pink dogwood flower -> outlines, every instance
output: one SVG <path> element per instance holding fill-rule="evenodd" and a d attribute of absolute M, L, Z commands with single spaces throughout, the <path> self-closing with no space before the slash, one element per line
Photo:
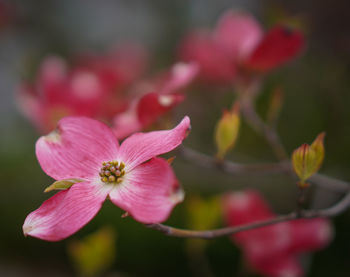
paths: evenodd
<path fill-rule="evenodd" d="M 154 223 L 161 222 L 167 219 L 175 205 L 183 200 L 183 192 L 168 162 L 164 159 L 156 156 L 170 151 L 177 147 L 187 135 L 190 127 L 190 120 L 186 116 L 174 129 L 144 133 L 137 133 L 124 140 L 120 146 L 111 129 L 99 121 L 83 117 L 65 117 L 58 122 L 58 127 L 47 136 L 43 136 L 36 142 L 36 155 L 43 170 L 51 177 L 56 180 L 77 180 L 70 188 L 59 192 L 44 202 L 39 208 L 28 215 L 23 226 L 23 233 L 27 235 L 50 241 L 56 241 L 61 240 L 75 233 L 92 219 L 100 209 L 106 198 L 110 199 L 114 204 L 127 212 L 136 220 L 143 223 Z"/>
<path fill-rule="evenodd" d="M 111 121 L 114 115 L 118 112 L 124 111 L 127 107 L 127 100 L 123 94 L 124 89 L 134 82 L 143 73 L 146 62 L 146 55 L 144 50 L 137 46 L 133 45 L 122 45 L 104 56 L 99 56 L 90 54 L 81 56 L 70 68 L 62 58 L 52 56 L 45 59 L 41 65 L 35 84 L 29 83 L 22 84 L 18 97 L 18 102 L 21 109 L 24 114 L 42 133 L 46 133 L 52 130 L 56 125 L 58 120 L 65 116 L 86 116 L 107 121 Z"/>
<path fill-rule="evenodd" d="M 285 277 L 283 276 L 299 277 L 304 275 L 302 268 L 298 261 L 298 255 L 304 252 L 309 252 L 321 249 L 328 245 L 332 237 L 332 228 L 329 221 L 321 218 L 306 220 L 303 219 L 281 223 L 238 233 L 232 236 L 233 241 L 242 248 L 243 254 L 249 265 L 257 271 L 266 276 L 273 277 Z M 223 201 L 224 218 L 229 226 L 234 226 L 256 222 L 273 218 L 275 215 L 257 191 L 249 190 L 248 191 L 232 193 L 224 196 Z"/>
<path fill-rule="evenodd" d="M 198 65 L 194 63 L 178 63 L 173 66 L 170 71 L 160 75 L 153 80 L 142 82 L 139 89 L 137 89 L 142 91 L 136 95 L 132 101 L 129 107 L 125 112 L 119 113 L 115 116 L 113 124 L 114 126 L 114 132 L 118 139 L 121 139 L 133 133 L 149 127 L 157 121 L 160 117 L 168 112 L 183 101 L 185 97 L 180 91 L 185 87 L 189 85 L 196 76 L 198 72 Z M 142 92 L 147 91 L 146 94 Z"/>
<path fill-rule="evenodd" d="M 268 72 L 284 64 L 294 58 L 302 49 L 304 45 L 304 39 L 301 32 L 278 24 L 265 34 L 259 23 L 251 16 L 247 14 L 228 11 L 220 18 L 214 31 L 203 30 L 201 31 L 195 31 L 187 35 L 180 45 L 179 50 L 179 55 L 182 60 L 187 61 L 196 61 L 200 66 L 200 75 L 203 80 L 216 83 L 230 83 L 248 72 L 252 74 Z"/>

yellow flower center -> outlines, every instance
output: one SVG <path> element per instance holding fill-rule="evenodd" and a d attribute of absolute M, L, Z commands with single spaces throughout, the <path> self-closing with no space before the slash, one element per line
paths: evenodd
<path fill-rule="evenodd" d="M 122 182 L 122 178 L 125 174 L 125 164 L 122 162 L 114 161 L 110 161 L 108 162 L 104 162 L 102 163 L 102 167 L 99 173 L 102 182 L 107 183 L 118 183 Z"/>

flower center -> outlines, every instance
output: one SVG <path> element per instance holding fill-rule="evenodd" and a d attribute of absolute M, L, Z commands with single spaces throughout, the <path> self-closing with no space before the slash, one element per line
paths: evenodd
<path fill-rule="evenodd" d="M 110 161 L 108 162 L 104 162 L 102 163 L 102 167 L 99 173 L 102 182 L 107 183 L 118 183 L 122 182 L 122 178 L 125 174 L 125 164 L 122 162 L 114 161 Z"/>

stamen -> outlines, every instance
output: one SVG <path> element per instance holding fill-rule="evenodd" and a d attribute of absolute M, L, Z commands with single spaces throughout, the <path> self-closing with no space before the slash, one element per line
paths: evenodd
<path fill-rule="evenodd" d="M 100 178 L 101 176 L 101 181 L 105 183 L 114 183 L 118 184 L 122 182 L 123 180 L 121 177 L 125 175 L 125 165 L 123 162 L 115 161 L 107 161 L 109 162 L 104 162 L 102 163 L 102 167 L 99 173 Z"/>

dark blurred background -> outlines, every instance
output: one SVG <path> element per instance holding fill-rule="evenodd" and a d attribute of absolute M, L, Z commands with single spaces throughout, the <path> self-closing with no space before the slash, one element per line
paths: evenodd
<path fill-rule="evenodd" d="M 18 85 L 22 79 L 34 74 L 43 56 L 53 53 L 68 57 L 86 50 L 102 51 L 115 43 L 133 40 L 144 44 L 152 54 L 152 70 L 166 68 L 176 61 L 176 48 L 179 41 L 189 29 L 200 27 L 213 28 L 220 15 L 227 9 L 240 9 L 253 14 L 267 28 L 282 20 L 295 18 L 306 33 L 307 49 L 297 60 L 267 77 L 258 105 L 258 110 L 264 115 L 270 94 L 276 86 L 281 86 L 285 94 L 285 101 L 278 128 L 281 137 L 289 152 L 305 142 L 309 143 L 322 131 L 326 132 L 326 158 L 321 172 L 346 180 L 350 180 L 349 164 L 350 156 L 350 27 L 349 16 L 350 2 L 345 0 L 291 1 L 253 0 L 136 0 L 120 1 L 104 0 L 99 1 L 87 0 L 28 0 L 24 1 L 7 1 L 12 10 L 9 19 L 1 22 L 0 33 L 0 151 L 1 179 L 0 208 L 1 214 L 0 243 L 0 276 L 76 276 L 74 265 L 68 254 L 68 246 L 71 240 L 78 240 L 105 225 L 113 226 L 117 235 L 115 260 L 104 276 L 200 276 L 188 256 L 187 240 L 167 237 L 128 218 L 121 219 L 122 211 L 107 201 L 99 214 L 84 228 L 71 238 L 58 243 L 51 243 L 24 237 L 22 233 L 22 224 L 27 214 L 39 206 L 49 196 L 41 192 L 53 181 L 39 168 L 34 151 L 34 144 L 39 135 L 29 122 L 20 114 L 16 106 L 15 95 Z M 226 191 L 256 187 L 263 193 L 277 212 L 284 213 L 294 208 L 297 190 L 293 182 L 284 176 L 268 176 L 264 177 L 244 176 L 234 177 L 215 171 L 204 170 L 178 157 L 173 166 L 189 198 L 194 194 L 205 198 L 218 195 Z M 223 108 L 230 107 L 234 98 L 232 93 L 213 88 L 201 89 L 194 87 L 186 100 L 176 111 L 177 120 L 187 113 L 192 118 L 192 131 L 185 144 L 208 154 L 214 154 L 213 130 Z M 350 276 L 350 214 L 347 212 L 335 219 L 335 237 L 330 247 L 302 260 L 311 276 Z M 227 237 L 208 242 L 205 252 L 210 270 L 214 276 L 238 276 L 242 263 L 239 251 Z M 268 144 L 244 124 L 237 145 L 227 159 L 245 162 L 275 161 Z M 167 223 L 181 227 L 189 227 L 186 201 L 177 207 Z M 327 206 L 340 197 L 337 193 L 319 190 L 309 198 L 310 204 L 317 199 L 318 207 Z"/>

